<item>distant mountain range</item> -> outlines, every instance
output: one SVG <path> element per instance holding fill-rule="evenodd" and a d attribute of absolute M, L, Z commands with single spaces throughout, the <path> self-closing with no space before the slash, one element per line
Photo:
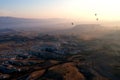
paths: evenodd
<path fill-rule="evenodd" d="M 20 29 L 27 30 L 30 29 L 32 30 L 36 29 L 34 30 L 47 29 L 45 28 L 49 29 L 47 28 L 52 29 L 60 29 L 67 28 L 71 25 L 70 22 L 65 19 L 61 19 L 60 17 L 60 19 L 58 18 L 44 19 L 35 19 L 23 18 L 9 17 L 0 17 L 0 29 L 3 28 L 1 29 L 5 28 Z"/>
<path fill-rule="evenodd" d="M 63 30 L 59 30 L 51 33 L 56 34 L 54 33 L 60 34 L 73 35 L 77 35 L 81 37 L 86 39 L 100 37 L 107 34 L 112 31 L 112 29 L 108 27 L 103 26 L 99 24 L 78 24 L 80 25 L 75 25 L 74 27 L 67 29 Z"/>
<path fill-rule="evenodd" d="M 89 36 L 93 37 L 100 36 L 106 34 L 106 33 L 111 31 L 112 30 L 108 27 L 102 26 L 99 24 L 82 24 L 82 23 L 78 25 L 77 23 L 76 25 L 74 24 L 73 26 L 69 20 L 56 18 L 46 19 L 30 19 L 24 18 L 8 17 L 0 17 L 0 29 L 4 30 L 5 28 L 5 30 L 8 29 L 18 30 L 27 31 L 32 31 L 41 33 L 45 33 L 60 34 L 70 34 L 79 35 L 85 37 L 89 38 L 88 37 L 88 36 L 91 37 Z"/>

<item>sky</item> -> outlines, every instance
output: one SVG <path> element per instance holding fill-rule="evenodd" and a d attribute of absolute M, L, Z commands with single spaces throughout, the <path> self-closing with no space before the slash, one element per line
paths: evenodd
<path fill-rule="evenodd" d="M 0 16 L 10 16 L 26 18 L 59 18 L 74 19 L 82 21 L 93 21 L 97 19 L 95 18 L 99 18 L 99 20 L 104 21 L 120 21 L 120 0 L 0 0 Z M 94 15 L 97 14 L 96 16 Z"/>

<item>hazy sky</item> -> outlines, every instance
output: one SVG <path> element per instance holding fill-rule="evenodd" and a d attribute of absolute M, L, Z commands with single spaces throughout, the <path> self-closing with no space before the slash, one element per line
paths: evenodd
<path fill-rule="evenodd" d="M 115 21 L 120 21 L 120 0 L 0 0 L 0 16 L 13 16 L 17 17 L 34 18 L 68 18 L 66 19 L 72 18 L 77 20 L 77 19 L 81 21 L 87 20 L 87 21 L 91 20 L 91 21 L 96 19 L 96 16 L 93 15 L 96 13 L 98 14 L 97 17 L 101 20 L 106 21 L 104 20 Z"/>

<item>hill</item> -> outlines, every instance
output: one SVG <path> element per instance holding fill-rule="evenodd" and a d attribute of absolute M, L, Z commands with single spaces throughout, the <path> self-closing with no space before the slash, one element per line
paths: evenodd
<path fill-rule="evenodd" d="M 0 17 L 0 29 L 10 28 L 11 29 L 16 29 L 23 30 L 32 31 L 30 30 L 34 31 L 45 32 L 56 30 L 67 28 L 70 26 L 69 22 L 65 19 L 60 18 L 56 18 L 44 19 L 35 19 L 23 18 L 9 17 Z M 64 27 L 65 26 L 67 27 Z"/>

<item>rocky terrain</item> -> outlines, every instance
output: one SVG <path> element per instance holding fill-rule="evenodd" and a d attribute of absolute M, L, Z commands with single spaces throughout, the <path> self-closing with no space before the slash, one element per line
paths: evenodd
<path fill-rule="evenodd" d="M 17 32 L 11 33 L 12 30 L 7 29 L 7 33 L 0 33 L 2 34 L 0 40 L 0 80 L 119 80 L 120 71 L 120 67 L 119 62 L 120 61 L 119 56 L 119 45 L 115 43 L 115 42 L 111 36 L 104 37 L 102 38 L 89 40 L 85 40 L 81 38 L 74 35 L 57 35 L 41 34 L 34 36 L 31 37 L 27 35 L 22 35 L 22 33 L 21 32 Z M 115 55 L 114 49 L 115 47 L 116 53 Z M 114 36 L 116 34 L 110 33 Z M 109 39 L 110 42 L 106 41 Z"/>
<path fill-rule="evenodd" d="M 62 30 L 60 29 L 58 30 L 51 28 L 51 30 L 43 28 L 36 28 L 34 29 L 29 27 L 29 23 L 35 23 L 30 26 L 34 26 L 34 24 L 41 24 L 38 22 L 46 22 L 46 20 L 31 20 L 15 18 L 3 17 L 2 19 L 0 18 L 0 30 L 0 80 L 120 80 L 120 43 L 119 45 L 120 40 L 119 36 L 120 34 L 119 30 L 114 30 L 111 28 L 107 29 L 109 28 L 96 24 L 87 24 L 75 25 L 74 27 L 67 29 Z M 26 23 L 26 27 L 25 27 L 21 25 L 25 23 Z M 18 28 L 22 28 L 20 26 L 24 27 L 23 30 Z M 53 18 L 53 22 L 55 21 Z M 14 24 L 19 25 L 15 26 L 16 25 Z M 57 21 L 56 22 L 58 25 Z"/>

